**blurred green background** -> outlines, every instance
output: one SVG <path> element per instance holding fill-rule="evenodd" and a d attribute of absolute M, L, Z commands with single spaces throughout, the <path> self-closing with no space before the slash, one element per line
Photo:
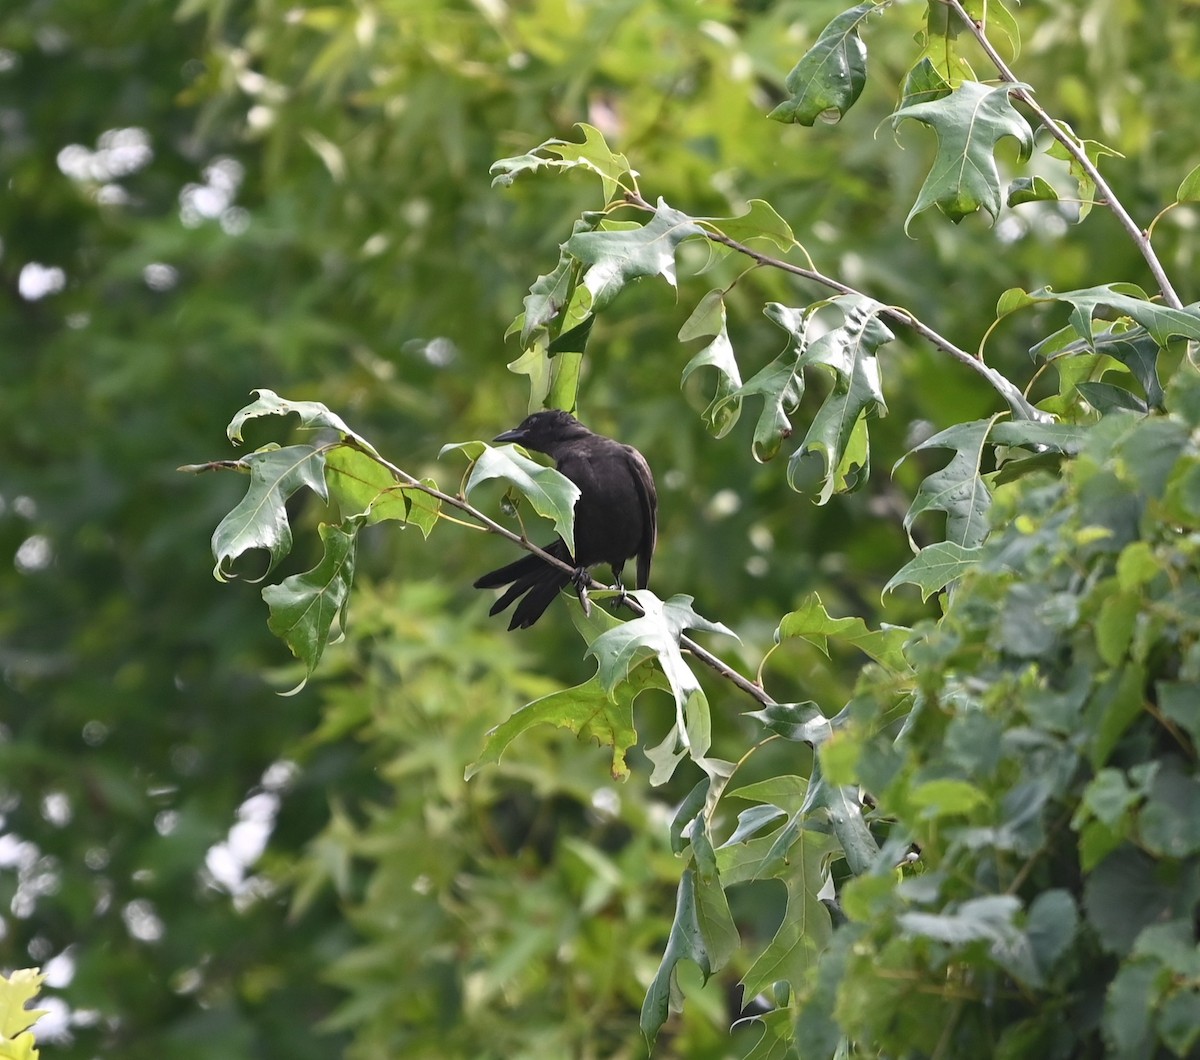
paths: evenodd
<path fill-rule="evenodd" d="M 0 966 L 40 965 L 50 974 L 43 1056 L 78 1058 L 640 1056 L 637 1013 L 671 921 L 678 870 L 665 825 L 693 774 L 653 791 L 639 755 L 630 781 L 614 784 L 604 751 L 558 731 L 524 739 L 468 785 L 461 780 L 487 729 L 534 697 L 592 672 L 565 620 L 509 636 L 470 581 L 511 552 L 501 542 L 443 525 L 427 543 L 416 532 L 376 527 L 363 547 L 349 633 L 302 694 L 279 698 L 298 678 L 254 588 L 213 580 L 207 538 L 245 486 L 239 476 L 182 476 L 178 465 L 233 455 L 223 428 L 254 386 L 328 404 L 404 468 L 454 486 L 463 468 L 440 445 L 491 435 L 523 418 L 529 391 L 503 335 L 531 281 L 552 268 L 575 215 L 603 204 L 594 178 L 535 176 L 492 190 L 488 165 L 590 121 L 633 162 L 644 193 L 695 215 L 728 215 L 761 196 L 788 220 L 821 269 L 916 314 L 969 350 L 981 340 L 1004 288 L 1147 281 L 1141 261 L 1102 208 L 1076 229 L 1050 204 L 952 226 L 930 213 L 901 230 L 932 153 L 932 134 L 909 123 L 897 144 L 887 122 L 925 6 L 902 3 L 867 25 L 871 80 L 841 126 L 786 127 L 765 120 L 794 61 L 844 4 L 812 0 L 391 0 L 282 5 L 271 0 L 17 0 L 0 15 Z M 786 488 L 782 464 L 755 465 L 749 454 L 752 413 L 722 442 L 702 430 L 707 380 L 677 381 L 692 353 L 675 336 L 702 293 L 741 268 L 685 246 L 678 293 L 649 281 L 623 294 L 595 326 L 579 400 L 582 420 L 643 450 L 659 479 L 662 527 L 652 589 L 685 594 L 743 638 L 713 646 L 753 673 L 780 615 L 815 588 L 833 613 L 906 623 L 922 612 L 916 597 L 878 593 L 909 552 L 899 520 L 928 463 L 889 466 L 926 433 L 1000 407 L 972 375 L 903 334 L 881 357 L 890 416 L 871 425 L 877 459 L 867 488 L 820 509 Z M 1200 109 L 1200 4 L 1078 0 L 1022 6 L 1019 73 L 1058 117 L 1123 153 L 1104 168 L 1139 222 L 1148 222 L 1198 159 L 1193 117 Z M 737 966 L 704 988 L 689 981 L 689 1008 L 660 1039 L 659 1056 L 737 1056 L 757 1032 L 727 1029 L 738 1013 Z M 764 300 L 802 306 L 822 293 L 758 271 L 743 276 L 731 295 L 731 337 L 746 377 L 777 354 L 784 336 L 760 315 Z M 841 705 L 854 676 L 853 661 L 789 646 L 768 667 L 775 696 Z M 1195 299 L 1196 213 L 1179 208 L 1155 232 L 1185 301 Z M 763 883 L 736 890 L 732 900 L 750 959 L 781 917 L 783 891 Z M 988 359 L 1022 386 L 1034 372 L 1027 350 L 1046 323 L 1033 314 L 1003 325 L 989 342 Z M 759 738 L 731 689 L 710 685 L 719 756 L 736 760 Z M 643 745 L 657 743 L 670 721 L 667 701 L 644 698 L 636 714 Z M 315 534 L 302 534 L 283 574 L 312 566 Z M 322 513 L 300 507 L 296 522 L 310 530 Z"/>

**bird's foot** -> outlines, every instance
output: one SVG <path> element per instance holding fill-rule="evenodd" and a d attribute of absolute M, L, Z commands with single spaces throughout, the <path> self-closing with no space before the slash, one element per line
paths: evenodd
<path fill-rule="evenodd" d="M 582 566 L 574 571 L 571 581 L 579 598 L 585 617 L 590 617 L 591 611 L 590 599 L 587 590 L 587 585 L 590 579 L 588 570 Z"/>
<path fill-rule="evenodd" d="M 619 574 L 614 577 L 614 587 L 618 594 L 614 602 L 616 608 L 626 607 L 630 607 L 630 595 L 626 590 Z"/>

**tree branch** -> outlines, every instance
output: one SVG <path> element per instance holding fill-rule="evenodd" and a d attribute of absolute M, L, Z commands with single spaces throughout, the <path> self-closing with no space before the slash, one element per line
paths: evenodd
<path fill-rule="evenodd" d="M 983 377 L 1006 402 L 1018 418 L 1037 421 L 1048 421 L 1050 417 L 1033 406 L 1017 386 L 979 358 L 964 350 L 922 322 L 904 308 L 885 305 L 880 311 L 880 315 L 909 328 L 939 349 Z M 761 252 L 718 231 L 705 229 L 705 235 L 709 240 L 728 247 L 765 266 L 771 267 L 819 284 L 838 293 L 867 298 L 865 293 L 822 273 Z M 656 208 L 637 193 L 626 192 L 625 202 L 654 214 Z"/>
<path fill-rule="evenodd" d="M 1034 99 L 1031 91 L 1023 87 L 1017 87 L 1012 94 L 1029 108 L 1047 130 L 1065 149 L 1101 192 L 1105 203 L 1131 238 L 1144 259 L 1158 285 L 1164 302 L 1173 308 L 1182 309 L 1183 303 L 1174 289 L 1146 234 L 1127 212 L 1081 144 L 1064 130 Z M 998 72 L 1004 82 L 1017 86 L 1022 84 L 988 39 L 983 25 L 972 19 L 959 0 L 943 0 L 966 25 Z"/>

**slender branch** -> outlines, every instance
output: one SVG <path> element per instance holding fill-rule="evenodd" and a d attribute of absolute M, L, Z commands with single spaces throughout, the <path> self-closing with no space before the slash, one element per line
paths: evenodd
<path fill-rule="evenodd" d="M 488 531 L 499 535 L 566 573 L 575 576 L 576 568 L 534 544 L 526 536 L 510 531 L 459 496 L 447 493 L 425 483 L 382 456 L 372 448 L 362 447 L 354 436 L 347 436 L 344 441 L 378 462 L 406 487 L 418 490 L 466 514 L 484 526 Z M 759 686 L 741 674 L 715 655 L 687 636 L 680 636 L 680 646 L 732 684 L 764 706 L 774 705 L 775 700 Z M 640 616 L 646 612 L 633 597 L 625 596 L 625 604 Z M 615 587 L 606 585 L 589 576 L 587 588 L 616 591 Z"/>
<path fill-rule="evenodd" d="M 1029 108 L 1047 130 L 1065 149 L 1093 182 L 1101 193 L 1105 203 L 1134 242 L 1159 287 L 1164 303 L 1180 310 L 1184 305 L 1173 287 L 1146 234 L 1130 216 L 1096 166 L 1087 155 L 1085 148 L 1044 110 L 1033 97 L 1032 91 L 1023 87 L 1017 87 L 1012 94 Z M 1023 85 L 989 40 L 983 25 L 972 19 L 959 0 L 943 0 L 960 18 L 971 32 L 1004 81 L 1017 86 Z"/>
<path fill-rule="evenodd" d="M 986 379 L 990 386 L 1004 399 L 1019 418 L 1044 422 L 1050 418 L 1032 405 L 1018 387 L 979 358 L 964 350 L 925 324 L 903 308 L 885 305 L 880 311 L 880 315 L 911 329 L 938 349 L 952 357 Z M 718 231 L 705 229 L 704 234 L 709 240 L 726 246 L 748 257 L 762 265 L 771 267 L 819 284 L 838 293 L 867 298 L 867 294 L 811 268 L 806 268 L 761 252 Z M 656 208 L 637 193 L 627 193 L 625 199 L 629 204 L 652 213 Z"/>

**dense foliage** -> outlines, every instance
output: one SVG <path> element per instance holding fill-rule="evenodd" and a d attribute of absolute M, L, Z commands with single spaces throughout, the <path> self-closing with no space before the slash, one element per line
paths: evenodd
<path fill-rule="evenodd" d="M 4 208 L 5 346 L 38 354 L 6 392 L 3 534 L 16 560 L 3 582 L 6 965 L 43 964 L 56 1051 L 79 1056 L 624 1056 L 679 1056 L 900 1055 L 1188 1055 L 1197 1038 L 1195 580 L 1197 382 L 1187 346 L 1200 332 L 1184 281 L 1193 251 L 1189 131 L 1174 124 L 1196 93 L 1194 29 L 1180 14 L 1126 33 L 1137 4 L 1077 4 L 1011 13 L 999 4 L 487 4 L 398 4 L 278 8 L 188 1 L 173 24 L 154 11 L 77 1 L 5 15 L 11 200 Z M 570 526 L 561 483 L 515 451 L 477 443 L 545 401 L 646 451 L 663 493 L 662 549 L 639 615 L 556 603 L 573 620 L 506 637 L 465 586 L 511 545 L 481 543 L 461 522 L 519 531 L 541 514 Z M 246 474 L 179 477 L 251 387 L 265 388 L 229 424 L 242 452 L 200 467 Z M 207 581 L 200 546 L 210 529 L 219 578 L 264 575 L 267 630 L 250 596 Z M 299 658 L 285 668 L 269 629 Z"/>

